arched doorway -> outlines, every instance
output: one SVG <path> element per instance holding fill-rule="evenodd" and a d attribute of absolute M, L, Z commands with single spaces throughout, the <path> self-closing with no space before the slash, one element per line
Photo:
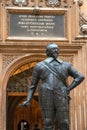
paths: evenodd
<path fill-rule="evenodd" d="M 31 126 L 32 126 L 31 129 L 33 129 L 33 126 L 37 123 L 38 123 L 36 119 L 37 119 L 35 114 L 35 110 L 33 113 L 33 109 L 35 109 L 35 104 L 37 104 L 38 109 L 39 107 L 39 113 L 40 111 L 38 100 L 38 95 L 36 90 L 36 92 L 33 99 L 32 103 L 32 107 L 27 107 L 27 112 L 26 109 L 22 108 L 19 108 L 19 104 L 24 100 L 26 99 L 27 94 L 27 90 L 26 85 L 27 87 L 27 82 L 28 82 L 31 77 L 32 70 L 35 64 L 40 61 L 42 57 L 41 58 L 39 57 L 35 59 L 35 57 L 31 59 L 31 57 L 27 57 L 28 60 L 25 62 L 24 63 L 25 59 L 23 57 L 23 59 L 22 58 L 20 64 L 19 63 L 17 68 L 17 63 L 15 67 L 17 69 L 14 69 L 14 65 L 11 66 L 11 73 L 9 68 L 9 72 L 8 72 L 10 75 L 7 82 L 6 95 L 7 95 L 6 98 L 6 105 L 7 103 L 6 110 L 6 116 L 7 114 L 6 119 L 6 130 L 16 130 L 17 128 L 17 126 L 20 121 L 21 120 L 25 118 L 25 119 L 27 118 L 26 122 L 27 121 L 29 124 L 28 114 L 29 112 L 33 114 L 35 116 L 31 117 L 34 119 L 34 123 L 32 119 L 32 123 L 33 122 Z M 24 110 L 24 113 L 23 118 L 19 118 L 21 119 L 17 122 L 16 121 L 17 121 L 15 117 L 15 116 L 17 113 L 19 117 L 19 113 L 20 109 L 24 109 L 21 113 L 23 113 Z M 25 82 L 27 78 L 29 79 L 27 81 L 25 85 Z M 16 123 L 16 128 L 14 128 L 15 124 L 15 121 Z M 19 76 L 21 80 L 19 82 Z M 39 115 L 39 118 L 41 118 L 41 115 Z M 23 60 L 24 59 L 23 64 L 22 61 Z M 25 77 L 21 77 L 24 75 Z M 22 117 L 21 115 L 20 113 L 20 117 Z M 5 80 L 7 76 L 5 75 L 6 76 L 5 78 Z M 25 115 L 26 117 L 26 118 L 24 117 Z M 13 66 L 13 71 L 12 69 Z M 25 76 L 26 74 L 27 76 Z M 23 87 L 24 85 L 24 89 Z M 41 125 L 40 126 L 41 128 Z"/>

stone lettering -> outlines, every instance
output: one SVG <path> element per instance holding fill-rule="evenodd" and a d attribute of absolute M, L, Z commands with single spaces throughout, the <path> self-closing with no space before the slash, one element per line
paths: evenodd
<path fill-rule="evenodd" d="M 64 15 L 45 15 L 47 14 L 39 15 L 35 15 L 31 14 L 33 15 L 29 14 L 27 15 L 25 14 L 10 14 L 10 30 L 9 35 L 12 36 L 20 36 L 33 37 L 38 36 L 35 34 L 39 34 L 37 35 L 40 36 L 42 35 L 42 33 L 39 32 L 43 32 L 43 38 L 44 37 L 50 36 L 57 37 L 59 36 L 64 37 Z"/>

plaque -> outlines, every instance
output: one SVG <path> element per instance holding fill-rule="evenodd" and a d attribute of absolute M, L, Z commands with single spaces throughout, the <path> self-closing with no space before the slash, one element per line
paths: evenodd
<path fill-rule="evenodd" d="M 38 15 L 32 14 L 19 14 L 9 13 L 9 30 L 8 35 L 11 37 L 15 36 L 16 37 L 65 37 L 65 15 L 63 14 L 56 14 L 58 15 L 50 14 L 51 15 L 45 14 Z"/>

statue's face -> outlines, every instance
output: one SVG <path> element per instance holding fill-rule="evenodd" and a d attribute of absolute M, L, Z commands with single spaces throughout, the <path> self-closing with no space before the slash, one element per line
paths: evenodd
<path fill-rule="evenodd" d="M 59 54 L 59 50 L 58 45 L 57 45 L 54 43 L 50 44 L 47 46 L 47 55 L 50 57 L 57 58 L 58 54 Z"/>
<path fill-rule="evenodd" d="M 50 49 L 50 56 L 54 58 L 58 58 L 57 57 L 59 53 L 58 47 L 54 47 Z"/>

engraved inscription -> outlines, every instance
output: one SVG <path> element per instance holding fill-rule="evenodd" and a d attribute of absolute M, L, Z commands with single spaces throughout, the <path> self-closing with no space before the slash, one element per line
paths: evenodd
<path fill-rule="evenodd" d="M 64 20 L 64 16 L 63 14 L 59 15 L 45 15 L 47 14 L 41 15 L 25 14 L 9 14 L 10 22 L 9 27 L 10 25 L 9 30 L 9 35 L 11 36 L 22 37 L 20 36 L 29 37 L 50 37 L 48 36 L 55 37 L 63 37 L 65 36 L 64 32 L 65 32 L 64 28 L 65 30 L 64 24 L 65 24 Z"/>

